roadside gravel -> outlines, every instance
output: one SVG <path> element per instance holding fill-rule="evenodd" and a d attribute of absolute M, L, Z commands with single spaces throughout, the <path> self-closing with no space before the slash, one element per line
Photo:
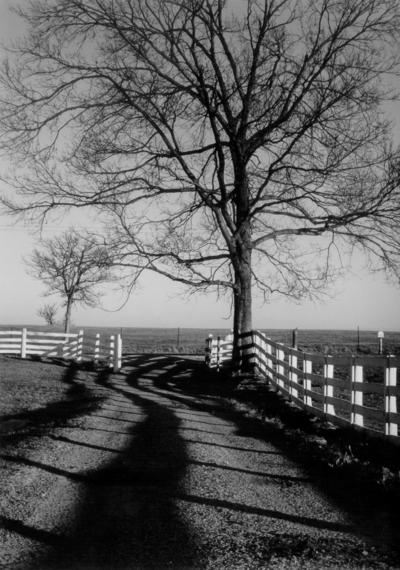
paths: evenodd
<path fill-rule="evenodd" d="M 13 570 L 54 569 L 68 570 L 187 569 L 379 569 L 386 570 L 400 568 L 396 545 L 400 545 L 400 532 L 387 511 L 359 494 L 359 490 L 345 487 L 347 482 L 333 474 L 329 477 L 312 456 L 308 456 L 273 426 L 251 420 L 223 405 L 231 387 L 205 370 L 201 361 L 184 357 L 142 355 L 134 358 L 119 374 L 94 374 L 86 387 L 98 400 L 98 405 L 84 413 L 72 415 L 61 425 L 49 427 L 39 434 L 29 430 L 16 444 L 4 438 L 1 453 L 1 568 Z"/>

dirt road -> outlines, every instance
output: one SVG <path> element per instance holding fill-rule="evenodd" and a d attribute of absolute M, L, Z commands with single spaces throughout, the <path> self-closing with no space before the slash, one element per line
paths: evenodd
<path fill-rule="evenodd" d="M 20 446 L 2 449 L 2 526 L 0 533 L 2 548 L 0 567 L 14 570 L 43 569 L 93 570 L 162 569 L 309 569 L 400 568 L 391 547 L 399 540 L 399 529 L 388 523 L 380 511 L 354 493 L 352 501 L 342 490 L 344 482 L 331 479 L 273 428 L 259 426 L 222 406 L 217 393 L 211 389 L 203 364 L 183 357 L 141 356 L 133 359 L 120 374 L 100 375 L 91 389 L 104 396 L 102 406 L 86 415 L 71 418 L 64 426 L 51 429 L 40 438 L 27 438 Z"/>

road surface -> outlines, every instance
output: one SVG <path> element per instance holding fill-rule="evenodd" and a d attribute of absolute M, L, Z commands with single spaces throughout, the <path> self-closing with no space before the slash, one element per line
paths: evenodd
<path fill-rule="evenodd" d="M 398 529 L 392 528 L 356 496 L 353 503 L 341 495 L 342 481 L 328 480 L 315 463 L 275 430 L 249 420 L 223 406 L 207 384 L 211 381 L 202 363 L 186 357 L 172 356 L 137 356 L 118 374 L 100 374 L 94 389 L 105 396 L 101 406 L 86 415 L 71 418 L 64 426 L 50 429 L 40 438 L 29 438 L 20 446 L 2 450 L 3 487 L 2 492 L 1 567 L 14 570 L 49 569 L 87 570 L 168 569 L 310 569 L 399 568 L 389 550 L 398 537 Z"/>

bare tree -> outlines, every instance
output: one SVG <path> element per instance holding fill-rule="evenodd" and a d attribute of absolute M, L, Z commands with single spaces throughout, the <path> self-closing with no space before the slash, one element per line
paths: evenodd
<path fill-rule="evenodd" d="M 195 290 L 232 292 L 235 336 L 252 328 L 252 287 L 257 286 L 266 299 L 275 292 L 297 299 L 318 295 L 345 267 L 342 255 L 360 248 L 373 271 L 383 269 L 399 281 L 400 249 L 399 151 L 392 148 L 392 126 L 382 109 L 382 102 L 396 96 L 388 81 L 399 72 L 400 9 L 397 0 L 250 0 L 240 3 L 229 0 L 55 0 L 31 1 L 26 11 L 18 10 L 30 29 L 28 36 L 14 44 L 2 71 L 1 129 L 3 146 L 29 169 L 29 176 L 15 175 L 12 183 L 24 201 L 3 197 L 12 212 L 43 218 L 57 209 L 90 206 L 99 209 L 106 219 L 109 245 L 133 281 L 144 269 L 156 271 Z"/>
<path fill-rule="evenodd" d="M 52 303 L 54 304 L 45 304 L 44 307 L 40 308 L 37 312 L 36 314 L 40 317 L 44 318 L 46 323 L 51 326 L 55 324 L 56 324 L 57 303 Z"/>
<path fill-rule="evenodd" d="M 71 229 L 53 238 L 40 240 L 41 249 L 35 249 L 31 255 L 26 261 L 28 271 L 31 275 L 45 284 L 46 288 L 45 296 L 56 294 L 61 296 L 65 309 L 64 326 L 66 334 L 70 332 L 72 306 L 76 304 L 92 308 L 99 305 L 101 293 L 95 288 L 100 284 L 113 280 L 111 270 L 111 260 L 105 247 L 101 245 L 92 237 L 88 235 L 83 236 Z"/>

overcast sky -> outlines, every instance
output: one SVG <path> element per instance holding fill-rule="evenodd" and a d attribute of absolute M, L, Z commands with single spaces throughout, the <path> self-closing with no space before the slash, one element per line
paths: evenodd
<path fill-rule="evenodd" d="M 300 306 L 278 298 L 265 306 L 255 299 L 253 322 L 255 328 L 343 329 L 382 330 L 400 330 L 400 289 L 385 283 L 382 276 L 370 276 L 355 266 L 353 275 L 338 283 L 332 292 L 336 296 L 331 299 L 327 298 L 325 304 L 304 303 Z M 185 298 L 178 296 L 182 289 L 160 276 L 149 274 L 143 278 L 141 290 L 136 291 L 119 312 L 114 312 L 125 300 L 111 291 L 103 300 L 103 307 L 109 311 L 98 309 L 76 309 L 73 315 L 73 322 L 78 326 L 205 328 L 232 328 L 229 300 L 218 300 L 211 296 L 201 296 Z M 32 252 L 35 242 L 29 229 L 5 216 L 0 216 L 0 324 L 19 325 L 45 324 L 35 313 L 47 302 L 59 301 L 56 297 L 46 298 L 41 297 L 44 287 L 27 274 L 21 257 Z M 21 31 L 17 18 L 8 11 L 9 0 L 0 0 L 0 38 L 6 41 Z M 49 237 L 66 229 L 67 221 L 60 225 L 48 227 L 44 237 Z M 400 115 L 400 105 L 392 106 L 392 113 Z M 3 172 L 7 169 L 7 162 L 1 161 L 0 168 Z M 395 138 L 400 141 L 400 131 L 397 125 Z"/>

